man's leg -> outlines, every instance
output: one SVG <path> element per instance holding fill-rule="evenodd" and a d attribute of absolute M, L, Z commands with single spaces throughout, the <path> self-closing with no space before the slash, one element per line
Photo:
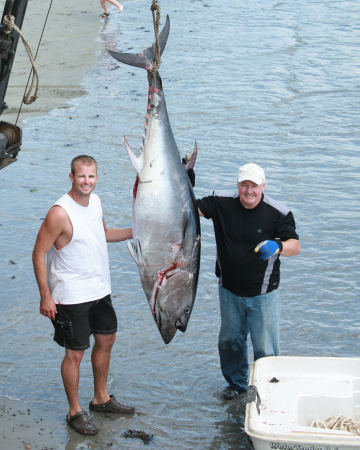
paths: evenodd
<path fill-rule="evenodd" d="M 105 0 L 100 0 L 100 2 L 103 8 L 106 15 L 109 15 L 109 12 L 107 7 L 106 2 Z"/>
<path fill-rule="evenodd" d="M 115 341 L 115 334 L 104 335 L 94 334 L 95 342 L 93 348 L 91 357 L 94 379 L 94 393 L 93 404 L 102 404 L 108 402 L 110 399 L 107 389 L 107 380 L 110 361 L 111 350 Z"/>
<path fill-rule="evenodd" d="M 107 0 L 108 2 L 113 4 L 118 7 L 118 13 L 121 13 L 123 9 L 123 6 L 120 4 L 115 0 Z"/>
<path fill-rule="evenodd" d="M 61 372 L 66 393 L 69 405 L 69 412 L 66 418 L 68 425 L 80 434 L 91 436 L 96 435 L 99 431 L 97 427 L 91 422 L 86 412 L 81 409 L 78 398 L 78 393 L 80 370 L 80 366 L 85 350 L 90 346 L 89 337 L 88 312 L 93 302 L 71 305 L 57 305 L 57 315 L 53 322 L 55 329 L 54 339 L 60 346 L 65 347 L 65 355 L 61 367 Z"/>
<path fill-rule="evenodd" d="M 124 7 L 115 0 L 106 0 L 118 7 L 118 12 L 121 13 Z M 106 15 L 109 15 L 109 12 L 107 7 L 106 2 L 105 0 L 100 0 L 100 2 L 103 8 Z"/>
<path fill-rule="evenodd" d="M 254 360 L 267 356 L 276 356 L 280 354 L 279 343 L 279 327 L 281 304 L 279 290 L 277 289 L 270 293 L 261 295 L 247 299 L 248 309 L 248 321 L 254 352 Z"/>
<path fill-rule="evenodd" d="M 218 345 L 222 372 L 224 377 L 231 387 L 237 388 L 240 390 L 246 390 L 248 385 L 248 369 L 247 346 L 247 319 L 245 309 L 245 303 L 242 298 L 237 296 L 219 285 L 219 292 L 221 319 L 221 327 L 219 337 Z"/>
<path fill-rule="evenodd" d="M 133 414 L 135 410 L 134 407 L 121 404 L 116 399 L 114 395 L 109 396 L 107 389 L 107 380 L 110 361 L 111 350 L 115 341 L 115 334 L 117 330 L 117 320 L 115 311 L 113 307 L 110 294 L 105 297 L 97 301 L 91 313 L 90 319 L 90 332 L 94 335 L 95 341 L 91 357 L 94 377 L 94 395 L 93 400 L 89 405 L 89 409 L 100 412 L 108 412 L 122 414 Z"/>
<path fill-rule="evenodd" d="M 76 351 L 68 349 L 65 349 L 65 356 L 62 363 L 61 367 L 61 371 L 63 382 L 69 405 L 69 409 L 68 418 L 69 418 L 78 413 L 82 410 L 79 404 L 78 397 L 79 376 L 80 372 L 80 365 L 82 358 L 84 354 L 84 351 Z"/>

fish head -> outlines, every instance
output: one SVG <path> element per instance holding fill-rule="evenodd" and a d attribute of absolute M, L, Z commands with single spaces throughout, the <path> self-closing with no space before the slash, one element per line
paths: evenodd
<path fill-rule="evenodd" d="M 191 272 L 185 271 L 181 271 L 176 273 L 167 279 L 158 290 L 154 313 L 154 317 L 165 344 L 170 343 L 174 336 L 177 330 L 185 333 L 193 307 L 195 297 L 197 280 Z"/>

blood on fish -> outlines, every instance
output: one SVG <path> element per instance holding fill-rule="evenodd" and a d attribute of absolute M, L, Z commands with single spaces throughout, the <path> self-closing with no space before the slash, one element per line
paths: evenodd
<path fill-rule="evenodd" d="M 136 199 L 137 192 L 139 180 L 139 176 L 137 175 L 135 183 L 133 189 L 133 198 Z"/>
<path fill-rule="evenodd" d="M 182 245 L 182 243 L 178 244 L 177 244 L 173 246 L 172 247 L 174 253 L 178 252 Z"/>
<path fill-rule="evenodd" d="M 183 264 L 180 262 L 174 262 L 172 266 L 167 269 L 159 271 L 157 272 L 158 280 L 155 288 L 154 297 L 154 301 L 153 310 L 152 312 L 154 316 L 156 315 L 155 310 L 155 308 L 157 297 L 158 288 L 166 284 L 167 279 L 171 277 L 172 275 L 169 277 L 167 277 L 167 273 L 182 266 L 187 264 Z"/>

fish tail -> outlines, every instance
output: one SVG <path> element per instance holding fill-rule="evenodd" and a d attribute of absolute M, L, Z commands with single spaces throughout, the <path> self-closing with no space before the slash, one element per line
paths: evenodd
<path fill-rule="evenodd" d="M 112 57 L 125 64 L 145 69 L 149 71 L 153 68 L 156 56 L 155 51 L 155 42 L 153 45 L 140 54 L 122 53 L 114 52 L 108 49 L 107 50 Z M 162 54 L 165 48 L 169 34 L 170 28 L 170 22 L 168 14 L 166 20 L 164 27 L 159 36 L 160 55 Z"/>

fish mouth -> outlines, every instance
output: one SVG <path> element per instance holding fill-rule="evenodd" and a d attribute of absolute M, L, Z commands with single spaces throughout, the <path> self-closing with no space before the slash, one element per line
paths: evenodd
<path fill-rule="evenodd" d="M 161 331 L 160 331 L 163 341 L 166 345 L 170 343 L 175 335 L 176 331 L 176 328 L 174 333 L 165 333 Z"/>
<path fill-rule="evenodd" d="M 176 321 L 174 325 L 176 328 L 178 330 L 184 333 L 185 332 L 187 328 L 187 324 L 183 324 L 181 320 L 180 319 Z"/>
<path fill-rule="evenodd" d="M 184 333 L 187 328 L 187 324 L 183 324 L 180 319 L 175 321 L 171 318 L 165 317 L 165 319 L 163 314 L 159 314 L 158 320 L 154 317 L 155 321 L 158 327 L 163 340 L 165 344 L 169 344 L 175 336 L 177 330 L 178 330 Z"/>

